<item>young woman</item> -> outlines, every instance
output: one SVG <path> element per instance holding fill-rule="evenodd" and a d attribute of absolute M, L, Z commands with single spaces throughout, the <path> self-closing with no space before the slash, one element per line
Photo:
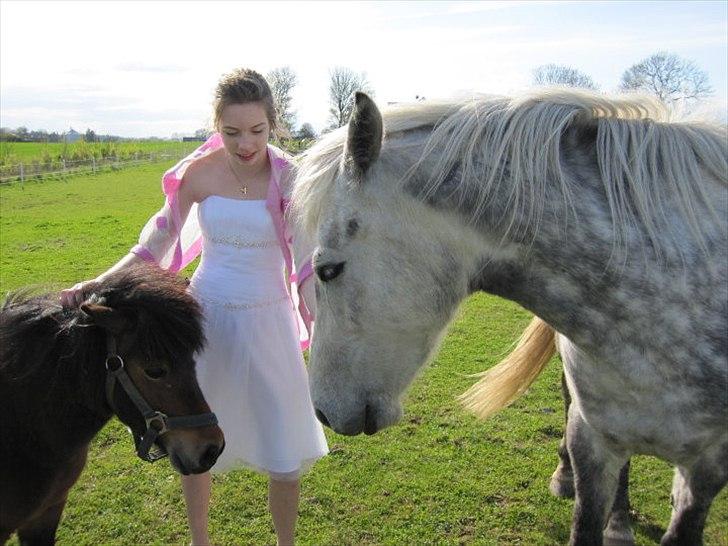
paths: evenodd
<path fill-rule="evenodd" d="M 295 313 L 283 271 L 293 273 L 289 238 L 284 221 L 288 161 L 282 152 L 267 142 L 276 122 L 271 92 L 265 79 L 255 71 L 240 69 L 224 76 L 218 84 L 214 106 L 215 134 L 205 144 L 165 174 L 163 181 L 166 204 L 145 226 L 137 246 L 109 270 L 93 280 L 81 282 L 62 292 L 61 301 L 65 306 L 79 305 L 92 293 L 99 280 L 111 272 L 145 259 L 176 273 L 201 252 L 202 258 L 189 286 L 204 308 L 207 347 L 197 358 L 198 381 L 225 434 L 226 447 L 211 472 L 247 467 L 269 474 L 269 505 L 279 545 L 293 544 L 299 496 L 299 475 L 328 451 L 323 431 L 314 414 L 308 390 L 307 375 L 302 357 Z M 193 545 L 209 544 L 208 512 L 211 484 L 210 474 L 181 476 Z"/>

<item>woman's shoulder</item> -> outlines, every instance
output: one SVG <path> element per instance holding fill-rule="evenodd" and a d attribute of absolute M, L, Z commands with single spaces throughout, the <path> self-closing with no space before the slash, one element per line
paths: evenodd
<path fill-rule="evenodd" d="M 217 175 L 224 166 L 224 149 L 220 148 L 190 163 L 183 177 L 183 181 L 192 180 L 202 177 L 213 176 Z"/>
<path fill-rule="evenodd" d="M 290 193 L 295 172 L 294 167 L 294 156 L 287 152 L 271 144 L 268 145 L 271 151 L 271 167 L 277 174 L 278 183 L 280 188 L 281 194 L 285 199 Z"/>
<path fill-rule="evenodd" d="M 186 169 L 182 178 L 182 191 L 189 192 L 193 197 L 193 201 L 199 201 L 205 192 L 204 189 L 210 186 L 211 181 L 218 180 L 223 171 L 224 164 L 224 149 L 218 149 L 192 162 Z"/>
<path fill-rule="evenodd" d="M 294 156 L 288 152 L 274 145 L 269 143 L 268 147 L 271 152 L 271 157 L 277 164 L 276 166 L 280 168 L 288 168 L 292 162 L 294 158 Z"/>

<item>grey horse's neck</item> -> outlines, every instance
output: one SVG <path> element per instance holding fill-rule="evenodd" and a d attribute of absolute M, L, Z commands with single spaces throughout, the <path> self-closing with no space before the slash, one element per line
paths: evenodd
<path fill-rule="evenodd" d="M 470 282 L 471 291 L 482 290 L 516 301 L 545 320 L 591 354 L 605 357 L 617 347 L 638 351 L 646 347 L 659 359 L 675 360 L 675 346 L 685 348 L 681 358 L 711 359 L 709 353 L 726 355 L 725 324 L 728 306 L 728 265 L 710 256 L 725 255 L 728 240 L 724 223 L 705 228 L 705 248 L 690 240 L 689 229 L 675 220 L 677 213 L 666 203 L 668 214 L 655 221 L 665 235 L 665 245 L 656 250 L 637 224 L 630 225 L 617 237 L 598 176 L 595 156 L 586 148 L 573 151 L 564 167 L 578 189 L 578 198 L 568 205 L 562 199 L 546 196 L 544 209 L 535 225 L 529 215 L 529 202 L 524 202 L 521 215 L 512 215 L 508 227 L 497 220 L 502 217 L 501 200 L 507 192 L 506 176 L 474 226 L 487 239 L 518 250 L 512 258 L 488 252 Z M 459 212 L 462 221 L 472 226 L 472 217 L 465 197 L 443 192 L 429 197 L 430 205 Z M 717 185 L 714 204 L 725 215 L 725 189 Z M 701 324 L 709 326 L 696 333 L 685 325 Z"/>
<path fill-rule="evenodd" d="M 483 190 L 473 179 L 466 183 L 466 168 L 457 161 L 436 185 L 431 184 L 431 173 L 438 168 L 436 155 L 423 155 L 422 144 L 428 132 L 415 131 L 392 138 L 383 149 L 381 165 L 402 177 L 405 193 L 458 221 L 462 230 L 475 230 L 484 237 L 482 261 L 470 275 L 470 291 L 482 290 L 516 301 L 542 318 L 592 355 L 601 355 L 620 347 L 654 347 L 655 358 L 675 358 L 674 345 L 686 346 L 684 358 L 707 357 L 691 353 L 716 351 L 726 355 L 724 330 L 728 296 L 728 265 L 713 257 L 725 255 L 728 238 L 725 183 L 706 175 L 699 185 L 686 182 L 684 192 L 697 185 L 708 199 L 695 199 L 691 205 L 700 224 L 698 241 L 684 216 L 686 199 L 655 182 L 658 188 L 650 217 L 651 231 L 658 233 L 659 241 L 650 235 L 629 202 L 629 180 L 611 181 L 620 188 L 607 193 L 600 170 L 594 129 L 582 127 L 566 131 L 560 140 L 562 180 L 541 179 L 534 192 L 516 191 L 509 177 L 510 164 L 504 164 L 500 178 Z M 492 172 L 488 156 L 482 155 L 473 160 L 474 171 Z M 685 326 L 690 323 L 709 325 L 698 333 Z M 620 194 L 625 200 L 617 205 L 608 201 Z M 416 172 L 406 170 L 420 156 Z M 698 334 L 712 339 L 696 340 Z M 644 328 L 628 326 L 640 323 Z"/>

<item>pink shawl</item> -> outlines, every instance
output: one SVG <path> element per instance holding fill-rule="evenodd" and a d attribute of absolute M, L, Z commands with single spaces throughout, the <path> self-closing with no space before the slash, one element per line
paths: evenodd
<path fill-rule="evenodd" d="M 162 179 L 162 189 L 165 196 L 165 204 L 145 225 L 139 237 L 139 243 L 132 248 L 131 252 L 148 262 L 152 262 L 169 271 L 177 273 L 197 257 L 202 250 L 202 236 L 197 217 L 197 203 L 193 205 L 183 224 L 179 209 L 178 193 L 185 172 L 191 163 L 207 155 L 223 146 L 221 135 L 216 132 L 202 145 L 166 172 Z M 287 196 L 291 180 L 291 164 L 284 152 L 269 144 L 267 148 L 271 167 L 271 175 L 266 202 L 266 207 L 272 218 L 291 284 L 291 300 L 294 309 L 298 308 L 299 320 L 305 328 L 300 328 L 302 348 L 308 348 L 312 318 L 300 293 L 300 286 L 312 273 L 311 264 L 307 262 L 297 271 L 294 264 L 291 249 L 292 238 L 285 220 L 285 213 L 289 203 Z"/>

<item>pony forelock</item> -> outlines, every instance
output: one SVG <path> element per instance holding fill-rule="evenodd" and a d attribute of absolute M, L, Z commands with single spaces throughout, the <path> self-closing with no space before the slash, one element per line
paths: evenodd
<path fill-rule="evenodd" d="M 126 317 L 133 332 L 136 350 L 150 357 L 163 357 L 180 366 L 190 365 L 192 355 L 203 348 L 205 341 L 201 308 L 188 290 L 186 280 L 146 264 L 139 264 L 117 271 L 106 278 L 87 301 L 108 306 Z M 58 365 L 79 366 L 105 347 L 105 336 L 100 328 L 96 328 L 83 311 L 77 308 L 64 310 L 60 305 L 57 292 L 35 295 L 32 290 L 21 290 L 10 294 L 0 308 L 0 371 L 9 377 L 26 378 L 42 368 L 51 369 Z M 64 354 L 59 359 L 56 348 L 62 346 Z"/>

